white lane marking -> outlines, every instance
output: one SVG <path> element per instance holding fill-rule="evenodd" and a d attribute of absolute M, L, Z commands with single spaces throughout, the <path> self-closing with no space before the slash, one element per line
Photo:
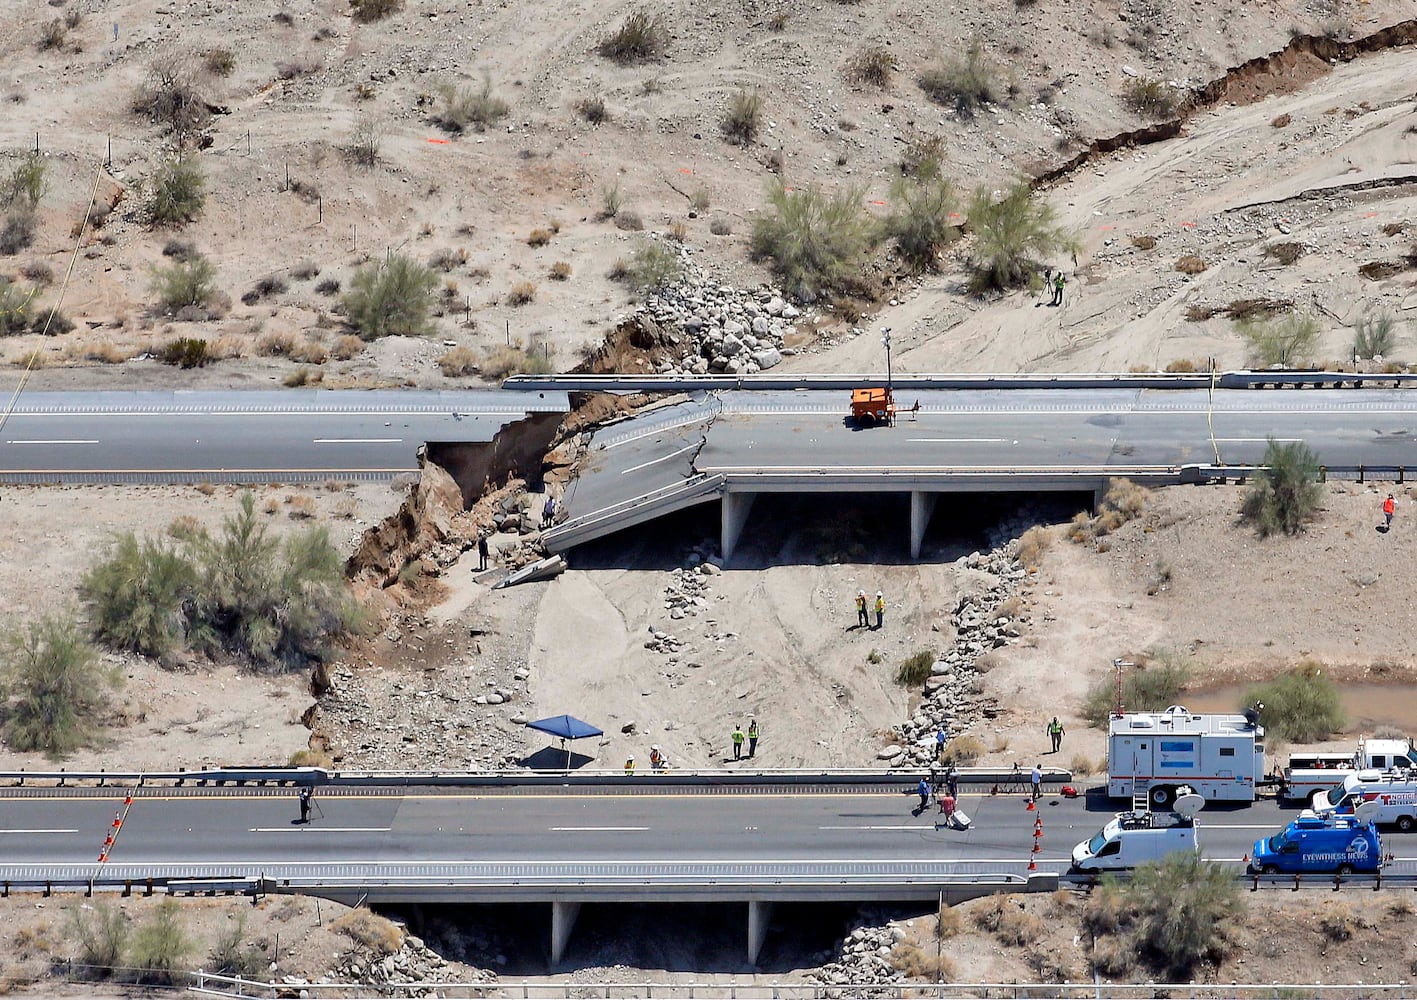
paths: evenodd
<path fill-rule="evenodd" d="M 911 824 L 909 825 L 873 825 L 851 826 L 822 826 L 817 829 L 824 831 L 931 831 L 935 828 L 931 825 Z"/>
<path fill-rule="evenodd" d="M 1279 443 L 1292 443 L 1301 442 L 1305 439 L 1271 438 L 1214 438 L 1217 443 L 1264 443 L 1269 440 L 1273 440 Z"/>
<path fill-rule="evenodd" d="M 911 443 L 1003 443 L 1011 439 L 993 438 L 912 438 L 906 440 Z M 1017 445 L 1017 440 L 1012 442 Z"/>
<path fill-rule="evenodd" d="M 320 439 L 312 439 L 312 443 L 356 443 L 360 444 L 387 443 L 401 443 L 403 439 L 385 438 L 322 438 Z"/>
<path fill-rule="evenodd" d="M 15 445 L 90 445 L 99 443 L 98 439 L 56 439 L 52 440 L 32 439 L 12 439 L 5 443 Z"/>
<path fill-rule="evenodd" d="M 674 458 L 683 453 L 699 448 L 702 442 L 693 442 L 667 455 L 651 460 L 621 471 L 621 475 L 631 473 Z"/>
<path fill-rule="evenodd" d="M 643 826 L 573 826 L 571 827 L 549 827 L 550 832 L 645 832 L 651 828 Z"/>
<path fill-rule="evenodd" d="M 0 835 L 57 834 L 77 833 L 78 829 L 64 829 L 56 828 L 54 829 L 0 829 Z"/>
<path fill-rule="evenodd" d="M 383 826 L 322 826 L 318 823 L 293 823 L 288 826 L 254 826 L 247 833 L 297 833 L 301 830 L 318 830 L 322 833 L 388 833 L 391 827 Z"/>

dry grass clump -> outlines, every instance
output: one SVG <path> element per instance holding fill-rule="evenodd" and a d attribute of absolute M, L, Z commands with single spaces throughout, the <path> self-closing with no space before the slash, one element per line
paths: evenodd
<path fill-rule="evenodd" d="M 588 123 L 594 125 L 602 124 L 610 119 L 610 115 L 604 100 L 599 94 L 591 94 L 579 100 L 575 105 L 575 109 L 579 116 Z"/>
<path fill-rule="evenodd" d="M 730 98 L 720 126 L 724 137 L 731 143 L 745 147 L 750 145 L 756 139 L 761 128 L 762 114 L 764 99 L 759 92 L 740 89 Z"/>
<path fill-rule="evenodd" d="M 560 281 L 568 280 L 572 273 L 572 267 L 567 261 L 557 261 L 551 265 L 548 272 L 548 276 L 551 280 Z"/>
<path fill-rule="evenodd" d="M 121 364 L 145 352 L 146 348 L 139 345 L 117 345 L 109 337 L 99 337 L 92 340 L 85 338 L 65 345 L 64 356 L 66 360 L 80 360 L 110 364 Z"/>
<path fill-rule="evenodd" d="M 908 979 L 933 982 L 952 982 L 957 976 L 956 966 L 948 956 L 924 949 L 913 943 L 904 941 L 895 945 L 890 954 L 889 961 L 892 967 L 905 975 Z"/>
<path fill-rule="evenodd" d="M 965 735 L 959 735 L 950 740 L 941 756 L 942 762 L 962 766 L 968 766 L 977 761 L 985 753 L 985 748 L 982 742 L 973 736 Z"/>
<path fill-rule="evenodd" d="M 494 89 L 489 75 L 484 73 L 480 86 L 467 85 L 460 87 L 450 82 L 442 83 L 437 90 L 442 104 L 434 115 L 434 121 L 447 131 L 461 133 L 470 127 L 480 132 L 504 118 L 510 111 L 509 103 L 492 93 Z"/>
<path fill-rule="evenodd" d="M 1074 756 L 1070 763 L 1069 769 L 1075 776 L 1087 776 L 1093 774 L 1093 765 L 1091 760 L 1085 755 L 1079 754 Z"/>
<path fill-rule="evenodd" d="M 292 388 L 321 383 L 323 379 L 323 372 L 317 369 L 312 371 L 309 367 L 301 366 L 289 374 L 282 380 L 282 384 Z"/>
<path fill-rule="evenodd" d="M 466 346 L 458 346 L 450 349 L 437 359 L 437 363 L 443 375 L 447 377 L 460 377 L 478 374 L 480 370 L 477 353 L 472 349 Z"/>
<path fill-rule="evenodd" d="M 1153 249 L 1157 244 L 1157 237 L 1145 234 L 1136 234 L 1129 237 L 1131 244 L 1138 249 L 1147 250 Z"/>
<path fill-rule="evenodd" d="M 1043 936 L 1044 926 L 1041 920 L 1025 910 L 1023 901 L 1015 894 L 991 897 L 987 903 L 975 912 L 974 921 L 980 929 L 993 934 L 1004 944 L 1014 946 L 1024 946 L 1037 941 Z"/>
<path fill-rule="evenodd" d="M 393 954 L 401 948 L 404 940 L 404 931 L 391 921 L 366 909 L 357 909 L 348 912 L 333 922 L 332 928 L 346 935 L 357 944 L 364 947 L 381 956 Z"/>
<path fill-rule="evenodd" d="M 527 351 L 517 346 L 502 346 L 490 349 L 483 356 L 480 366 L 482 375 L 490 379 L 499 381 L 513 374 L 547 374 L 554 368 L 544 350 Z"/>
<path fill-rule="evenodd" d="M 318 365 L 323 364 L 329 360 L 329 351 L 318 338 L 300 337 L 291 347 L 287 356 L 292 360 L 300 363 Z"/>
<path fill-rule="evenodd" d="M 985 57 L 980 39 L 976 38 L 970 41 L 963 56 L 947 59 L 921 72 L 917 80 L 918 85 L 930 100 L 943 105 L 952 105 L 962 118 L 972 118 L 982 106 L 999 100 L 994 68 Z"/>
<path fill-rule="evenodd" d="M 536 295 L 537 287 L 532 281 L 522 281 L 514 283 L 508 293 L 506 300 L 507 304 L 515 307 L 524 305 L 534 301 Z"/>
<path fill-rule="evenodd" d="M 346 334 L 337 338 L 330 348 L 330 356 L 336 360 L 345 361 L 352 359 L 365 350 L 365 342 L 356 335 Z"/>
<path fill-rule="evenodd" d="M 282 357 L 289 356 L 296 344 L 296 335 L 289 331 L 271 331 L 262 335 L 256 345 L 257 354 L 266 357 Z"/>
<path fill-rule="evenodd" d="M 1115 531 L 1124 524 L 1140 515 L 1151 495 L 1151 491 L 1124 478 L 1112 479 L 1095 516 L 1082 511 L 1072 519 L 1067 535 L 1071 541 L 1081 544 L 1090 544 Z"/>
<path fill-rule="evenodd" d="M 1052 532 L 1047 528 L 1040 525 L 1034 525 L 1025 531 L 1020 537 L 1018 543 L 1018 558 L 1025 568 L 1029 570 L 1036 570 L 1040 565 L 1043 554 L 1052 542 Z"/>
<path fill-rule="evenodd" d="M 1128 106 L 1141 115 L 1152 118 L 1166 118 L 1176 113 L 1176 98 L 1174 92 L 1164 81 L 1147 77 L 1137 77 L 1129 81 L 1124 91 L 1124 99 Z"/>
<path fill-rule="evenodd" d="M 661 58 L 668 46 L 668 33 L 661 16 L 642 11 L 632 12 L 617 30 L 602 40 L 597 51 L 603 56 L 623 65 L 645 62 Z"/>
<path fill-rule="evenodd" d="M 1281 265 L 1288 266 L 1294 264 L 1304 252 L 1304 244 L 1297 242 L 1282 242 L 1264 247 L 1264 256 L 1278 261 Z"/>
<path fill-rule="evenodd" d="M 532 247 L 543 247 L 551 241 L 553 234 L 550 229 L 542 228 L 537 228 L 532 230 L 526 239 L 526 243 Z"/>
<path fill-rule="evenodd" d="M 846 78 L 857 83 L 884 89 L 890 84 L 892 75 L 895 69 L 895 58 L 885 46 L 875 45 L 860 50 L 846 65 Z"/>
<path fill-rule="evenodd" d="M 289 494 L 284 499 L 288 516 L 293 519 L 310 519 L 315 517 L 317 512 L 315 500 L 310 496 L 303 494 Z"/>
<path fill-rule="evenodd" d="M 1167 363 L 1163 370 L 1164 372 L 1174 374 L 1187 374 L 1194 373 L 1203 369 L 1203 366 L 1190 359 L 1175 359 Z"/>
<path fill-rule="evenodd" d="M 1195 275 L 1203 272 L 1207 269 L 1207 265 L 1203 258 L 1196 255 L 1184 255 L 1177 260 L 1174 266 L 1176 271 L 1189 275 Z"/>
<path fill-rule="evenodd" d="M 380 20 L 391 15 L 401 9 L 403 5 L 403 0 L 350 0 L 353 18 L 357 23 L 368 23 Z"/>

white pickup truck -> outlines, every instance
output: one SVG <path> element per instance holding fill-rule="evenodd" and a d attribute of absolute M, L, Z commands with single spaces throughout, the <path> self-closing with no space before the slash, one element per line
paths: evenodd
<path fill-rule="evenodd" d="M 1282 798 L 1316 804 L 1318 795 L 1340 787 L 1346 778 L 1360 770 L 1387 771 L 1417 769 L 1417 751 L 1407 739 L 1361 739 L 1354 754 L 1294 753 L 1280 775 L 1280 794 Z"/>

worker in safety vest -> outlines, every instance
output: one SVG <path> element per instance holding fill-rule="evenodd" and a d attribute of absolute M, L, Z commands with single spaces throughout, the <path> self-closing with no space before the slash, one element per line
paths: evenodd
<path fill-rule="evenodd" d="M 660 769 L 665 765 L 665 760 L 659 745 L 653 745 L 650 754 L 650 761 L 652 769 Z"/>
<path fill-rule="evenodd" d="M 1051 741 L 1053 754 L 1060 752 L 1062 738 L 1065 732 L 1064 728 L 1055 715 L 1047 727 L 1047 731 Z"/>
<path fill-rule="evenodd" d="M 626 760 L 624 767 L 625 775 L 633 775 L 635 771 L 635 759 L 633 755 L 629 755 Z"/>

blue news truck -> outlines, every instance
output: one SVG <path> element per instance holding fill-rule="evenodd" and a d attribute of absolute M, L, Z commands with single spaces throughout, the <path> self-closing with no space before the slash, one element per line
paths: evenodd
<path fill-rule="evenodd" d="M 1381 840 L 1371 818 L 1332 814 L 1323 817 L 1306 810 L 1278 834 L 1255 842 L 1248 870 L 1253 874 L 1377 873 L 1381 866 Z"/>

